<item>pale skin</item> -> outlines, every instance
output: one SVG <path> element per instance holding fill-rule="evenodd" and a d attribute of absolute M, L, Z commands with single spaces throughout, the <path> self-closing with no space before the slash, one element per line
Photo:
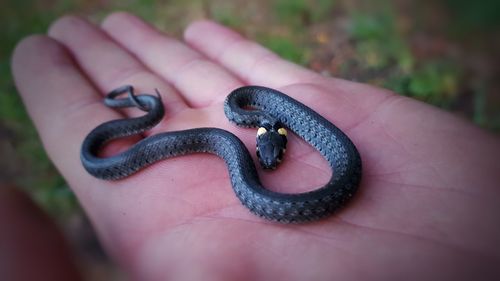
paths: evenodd
<path fill-rule="evenodd" d="M 100 239 L 109 254 L 135 280 L 442 280 L 500 276 L 500 198 L 500 145 L 499 138 L 460 118 L 420 102 L 371 86 L 323 76 L 284 60 L 257 44 L 229 29 L 211 21 L 196 21 L 187 27 L 182 40 L 165 35 L 134 16 L 126 13 L 116 13 L 108 16 L 99 27 L 76 17 L 68 16 L 57 20 L 46 35 L 31 36 L 19 43 L 13 55 L 12 64 L 16 84 L 51 159 L 72 188 L 94 225 Z M 255 130 L 238 128 L 228 122 L 224 116 L 222 102 L 231 90 L 244 85 L 260 85 L 275 88 L 306 104 L 342 129 L 359 149 L 363 163 L 363 179 L 359 191 L 351 202 L 338 213 L 321 221 L 299 225 L 285 225 L 268 222 L 253 215 L 239 203 L 231 188 L 224 162 L 213 155 L 199 154 L 162 161 L 124 180 L 112 182 L 95 179 L 84 171 L 79 158 L 80 145 L 90 130 L 108 120 L 144 114 L 135 109 L 117 112 L 104 106 L 101 101 L 104 94 L 124 84 L 133 84 L 138 92 L 154 93 L 155 87 L 160 91 L 167 113 L 164 121 L 145 136 L 165 131 L 211 126 L 229 130 L 242 139 L 251 152 L 255 152 Z M 273 173 L 258 171 L 267 187 L 280 192 L 298 192 L 313 189 L 327 181 L 331 172 L 319 153 L 290 133 L 289 144 L 283 164 Z M 125 149 L 140 138 L 136 137 L 115 142 L 106 148 L 105 156 Z"/>

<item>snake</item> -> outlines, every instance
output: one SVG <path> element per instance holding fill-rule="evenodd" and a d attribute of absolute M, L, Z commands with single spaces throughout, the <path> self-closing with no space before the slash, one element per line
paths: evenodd
<path fill-rule="evenodd" d="M 334 214 L 352 198 L 358 189 L 361 180 L 362 168 L 360 155 L 356 147 L 346 134 L 329 121 L 310 108 L 280 91 L 262 86 L 243 86 L 232 91 L 224 100 L 224 113 L 231 123 L 248 128 L 257 128 L 256 147 L 257 157 L 263 169 L 275 169 L 283 159 L 288 138 L 287 129 L 310 144 L 326 159 L 332 172 L 327 183 L 313 190 L 300 193 L 282 193 L 269 190 L 262 185 L 250 153 L 242 141 L 235 135 L 229 131 L 213 127 L 197 128 L 159 133 L 143 138 L 126 150 L 110 157 L 101 157 L 99 153 L 103 146 L 112 140 L 132 135 L 140 134 L 152 128 L 161 121 L 165 114 L 164 105 L 157 89 L 155 94 L 135 94 L 133 86 L 127 85 L 115 89 L 106 95 L 104 102 L 108 107 L 115 108 L 135 107 L 147 113 L 141 116 L 108 121 L 96 127 L 83 140 L 80 156 L 82 164 L 88 173 L 97 178 L 105 180 L 118 180 L 129 176 L 160 160 L 193 153 L 210 153 L 222 158 L 225 162 L 232 187 L 239 201 L 255 215 L 268 220 L 281 223 L 304 223 L 318 220 Z"/>

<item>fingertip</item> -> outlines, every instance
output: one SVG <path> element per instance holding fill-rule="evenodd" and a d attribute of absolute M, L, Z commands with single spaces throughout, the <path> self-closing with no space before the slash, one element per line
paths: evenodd
<path fill-rule="evenodd" d="M 190 34 L 195 34 L 199 32 L 199 30 L 203 30 L 207 27 L 211 28 L 210 27 L 218 25 L 217 23 L 211 20 L 207 19 L 198 19 L 200 20 L 195 20 L 188 24 L 184 31 L 184 37 L 192 35 Z"/>
<path fill-rule="evenodd" d="M 36 50 L 45 49 L 46 46 L 51 44 L 50 40 L 47 36 L 39 34 L 33 34 L 35 35 L 30 35 L 24 38 L 17 43 L 13 51 L 12 56 L 12 67 L 16 66 L 18 63 L 22 61 L 26 54 L 29 54 Z"/>
<path fill-rule="evenodd" d="M 189 42 L 194 42 L 198 39 L 202 38 L 209 34 L 213 34 L 215 33 L 233 37 L 241 37 L 240 34 L 225 26 L 215 21 L 208 19 L 203 19 L 201 20 L 197 20 L 192 22 L 188 25 L 184 31 L 184 39 Z"/>
<path fill-rule="evenodd" d="M 64 32 L 71 29 L 74 30 L 83 24 L 87 24 L 86 20 L 78 16 L 70 14 L 67 14 L 57 19 L 53 22 L 51 24 L 48 29 L 48 33 L 49 37 L 58 38 L 66 33 Z M 71 33 L 74 34 L 76 33 Z"/>
<path fill-rule="evenodd" d="M 20 79 L 30 72 L 36 73 L 42 71 L 50 64 L 61 65 L 70 63 L 68 56 L 65 55 L 67 52 L 65 48 L 57 41 L 45 35 L 37 34 L 25 37 L 17 44 L 13 51 L 11 65 L 15 80 Z"/>
<path fill-rule="evenodd" d="M 144 21 L 137 16 L 125 11 L 116 11 L 106 16 L 101 23 L 101 27 L 105 30 L 112 29 L 114 29 L 114 27 L 119 26 L 124 24 L 128 24 L 132 22 L 136 23 L 140 23 Z"/>
<path fill-rule="evenodd" d="M 128 45 L 123 42 L 153 42 L 159 35 L 163 36 L 164 35 L 153 26 L 136 15 L 122 11 L 118 12 L 114 12 L 108 15 L 101 23 L 100 27 L 112 38 L 123 45 Z"/>

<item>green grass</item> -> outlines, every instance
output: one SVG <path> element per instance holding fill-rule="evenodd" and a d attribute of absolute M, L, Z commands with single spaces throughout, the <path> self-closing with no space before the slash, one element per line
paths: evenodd
<path fill-rule="evenodd" d="M 331 0 L 278 0 L 276 1 L 270 1 L 272 4 L 273 12 L 282 22 L 294 27 L 297 28 L 313 23 L 323 21 L 329 17 L 334 7 L 335 1 Z"/>
<path fill-rule="evenodd" d="M 381 1 L 377 3 L 386 3 L 372 8 L 368 11 L 358 10 L 351 15 L 350 34 L 354 41 L 358 62 L 356 66 L 361 68 L 361 72 L 366 71 L 374 71 L 379 73 L 382 86 L 389 88 L 400 94 L 413 97 L 444 108 L 449 108 L 456 100 L 461 98 L 461 88 L 468 86 L 463 83 L 465 76 L 463 67 L 450 56 L 427 58 L 423 61 L 415 57 L 407 40 L 408 35 L 398 30 L 396 22 L 396 15 L 387 1 Z M 482 93 L 474 91 L 474 95 L 478 95 L 476 99 L 475 116 L 482 116 L 473 119 L 483 126 L 492 127 L 484 111 L 486 107 L 482 105 L 486 96 L 483 89 Z M 467 25 L 467 20 L 463 22 L 457 18 L 453 23 L 459 26 Z"/>
<path fill-rule="evenodd" d="M 221 5 L 217 6 L 217 8 L 212 7 L 210 10 L 210 16 L 217 21 L 229 27 L 236 28 L 240 28 L 244 23 L 244 19 L 236 13 L 234 12 L 236 9 L 236 4 L 229 1 Z"/>
<path fill-rule="evenodd" d="M 499 14 L 500 10 L 500 1 L 494 0 L 480 0 L 476 1 L 462 0 L 446 0 L 445 2 L 450 12 L 451 16 L 455 19 L 449 27 L 449 32 L 459 36 L 468 36 L 472 33 L 478 32 L 482 33 L 484 32 L 498 35 L 498 29 L 500 25 L 500 18 Z"/>
<path fill-rule="evenodd" d="M 306 64 L 308 57 L 308 51 L 299 45 L 299 43 L 293 41 L 293 39 L 286 37 L 266 34 L 262 34 L 259 38 L 259 42 L 271 50 L 279 54 L 283 58 L 294 62 L 300 64 Z"/>

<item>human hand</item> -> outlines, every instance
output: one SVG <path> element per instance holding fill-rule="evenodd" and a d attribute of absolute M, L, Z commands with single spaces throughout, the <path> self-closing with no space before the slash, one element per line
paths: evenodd
<path fill-rule="evenodd" d="M 264 48 L 213 22 L 205 21 L 192 23 L 185 31 L 185 43 L 160 33 L 131 14 L 117 13 L 109 16 L 99 28 L 75 17 L 64 17 L 53 24 L 47 36 L 32 36 L 20 42 L 13 56 L 13 71 L 18 89 L 39 132 L 48 154 L 74 191 L 94 225 L 104 246 L 119 264 L 137 280 L 331 280 L 450 279 L 500 275 L 497 265 L 500 260 L 499 187 L 498 161 L 500 157 L 499 140 L 465 121 L 425 104 L 370 86 L 322 76 L 281 59 Z M 80 145 L 90 130 L 105 121 L 144 114 L 134 109 L 117 112 L 102 105 L 103 94 L 125 84 L 132 84 L 138 92 L 152 93 L 155 88 L 160 90 L 166 110 L 165 120 L 149 133 L 208 126 L 219 127 L 234 132 L 254 152 L 255 130 L 238 128 L 230 124 L 224 116 L 222 102 L 231 90 L 246 84 L 259 85 L 275 88 L 304 103 L 334 123 L 348 135 L 359 149 L 363 163 L 363 179 L 358 193 L 346 207 L 331 217 L 314 223 L 299 225 L 283 225 L 265 221 L 251 214 L 241 205 L 231 189 L 226 168 L 222 160 L 206 154 L 184 156 L 162 161 L 124 180 L 111 182 L 96 179 L 85 172 L 79 160 Z M 321 185 L 329 179 L 330 171 L 320 154 L 292 135 L 284 162 L 274 173 L 259 172 L 265 186 L 280 192 L 301 192 Z M 136 137 L 114 142 L 106 148 L 105 154 L 109 155 L 125 149 L 140 138 Z"/>

